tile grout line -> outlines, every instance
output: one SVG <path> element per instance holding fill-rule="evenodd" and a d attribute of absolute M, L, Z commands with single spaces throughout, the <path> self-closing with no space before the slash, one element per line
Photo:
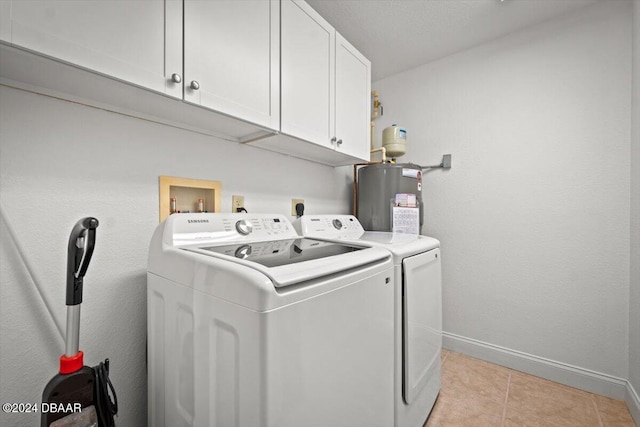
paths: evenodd
<path fill-rule="evenodd" d="M 507 403 L 509 395 L 511 379 L 512 374 L 510 373 L 509 372 L 507 387 L 507 389 L 504 402 L 501 423 L 501 427 L 503 427 L 505 423 L 506 417 L 507 407 Z"/>
<path fill-rule="evenodd" d="M 594 394 L 590 394 L 591 400 L 595 409 L 598 419 L 600 427 L 604 427 L 604 424 L 597 404 L 596 399 Z"/>

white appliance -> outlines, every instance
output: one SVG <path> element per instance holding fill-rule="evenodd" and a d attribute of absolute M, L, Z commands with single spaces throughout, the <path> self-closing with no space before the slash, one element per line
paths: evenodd
<path fill-rule="evenodd" d="M 387 250 L 360 245 L 340 244 L 299 237 L 287 218 L 281 215 L 200 213 L 172 215 L 156 229 L 150 245 L 148 275 L 148 425 L 155 427 L 205 426 L 210 427 L 358 427 L 387 427 L 393 424 L 393 367 L 394 354 L 393 263 Z"/>
<path fill-rule="evenodd" d="M 294 226 L 300 235 L 331 241 L 371 245 L 384 248 L 392 253 L 394 261 L 395 286 L 394 299 L 395 312 L 394 341 L 394 423 L 395 427 L 422 427 L 434 404 L 440 390 L 440 356 L 442 345 L 442 303 L 440 246 L 439 241 L 431 237 L 385 232 L 365 232 L 358 220 L 352 215 L 305 215 L 294 221 Z"/>

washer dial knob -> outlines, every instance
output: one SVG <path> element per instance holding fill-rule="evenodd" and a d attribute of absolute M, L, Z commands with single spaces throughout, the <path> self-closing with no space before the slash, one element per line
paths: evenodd
<path fill-rule="evenodd" d="M 253 228 L 252 223 L 248 220 L 244 219 L 236 222 L 235 227 L 238 232 L 242 235 L 248 235 L 252 232 Z"/>
<path fill-rule="evenodd" d="M 341 221 L 339 219 L 335 219 L 332 221 L 333 227 L 339 230 L 341 229 L 343 225 Z"/>

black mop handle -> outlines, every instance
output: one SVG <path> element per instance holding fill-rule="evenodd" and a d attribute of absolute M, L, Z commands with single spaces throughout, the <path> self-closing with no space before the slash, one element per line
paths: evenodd
<path fill-rule="evenodd" d="M 95 245 L 96 229 L 98 225 L 98 219 L 91 217 L 87 217 L 78 221 L 73 228 L 69 238 L 67 260 L 67 285 L 66 294 L 67 316 L 65 348 L 65 356 L 69 358 L 76 356 L 79 352 L 80 303 L 82 303 L 83 279 L 88 267 Z"/>
<path fill-rule="evenodd" d="M 68 244 L 66 306 L 75 305 L 82 303 L 82 293 L 83 279 L 88 267 L 94 249 L 95 243 L 96 229 L 99 223 L 97 219 L 92 217 L 87 217 L 78 221 L 75 225 L 70 235 Z"/>
<path fill-rule="evenodd" d="M 70 235 L 68 245 L 66 302 L 67 308 L 67 325 L 65 343 L 65 353 L 60 358 L 59 373 L 48 382 L 43 392 L 42 399 L 43 404 L 48 403 L 50 408 L 57 408 L 57 410 L 41 411 L 41 427 L 49 427 L 54 421 L 63 420 L 61 425 L 86 425 L 91 409 L 84 411 L 96 404 L 96 394 L 102 391 L 96 387 L 96 379 L 93 369 L 84 365 L 83 352 L 79 350 L 80 306 L 81 308 L 83 278 L 86 273 L 95 245 L 95 237 L 98 220 L 92 217 L 87 217 L 78 221 L 73 228 Z M 79 413 L 75 413 L 78 404 L 84 410 Z M 81 417 L 74 422 L 69 419 L 77 415 Z M 73 405 L 73 413 L 69 414 L 69 405 Z M 114 425 L 101 422 L 100 426 Z M 96 405 L 94 412 L 101 410 Z"/>

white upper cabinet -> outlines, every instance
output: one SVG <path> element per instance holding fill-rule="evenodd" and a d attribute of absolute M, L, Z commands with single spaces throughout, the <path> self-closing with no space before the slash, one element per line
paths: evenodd
<path fill-rule="evenodd" d="M 334 156 L 321 153 L 311 147 L 306 149 L 292 143 L 280 144 L 265 140 L 263 146 L 280 147 L 282 152 L 290 151 L 300 157 L 309 152 L 309 158 L 327 163 L 342 164 L 357 161 L 369 161 L 370 142 L 370 93 L 371 79 L 370 62 L 353 47 L 305 2 L 296 0 L 281 0 L 281 133 L 336 151 Z"/>
<path fill-rule="evenodd" d="M 68 0 L 0 0 L 0 39 L 14 46 L 32 51 L 45 56 L 213 110 L 222 114 L 203 119 L 200 113 L 177 104 L 174 112 L 160 113 L 173 123 L 190 122 L 200 129 L 214 128 L 220 132 L 219 136 L 241 141 L 272 134 L 279 129 L 279 44 L 280 0 Z M 149 105 L 147 112 L 166 111 L 163 100 L 150 99 L 146 101 L 123 100 L 122 105 Z M 110 89 L 104 89 L 105 95 L 97 97 L 111 101 Z M 83 88 L 82 94 L 96 93 L 92 88 Z M 56 90 L 57 78 L 51 76 L 52 88 Z M 45 80 L 37 77 L 38 84 Z"/>
<path fill-rule="evenodd" d="M 344 165 L 369 160 L 370 141 L 370 63 L 303 0 L 0 0 L 0 78 L 3 83 L 56 96 L 63 96 L 145 118 L 252 145 L 329 165 Z"/>
<path fill-rule="evenodd" d="M 336 60 L 335 85 L 336 89 L 335 114 L 335 134 L 337 138 L 337 148 L 348 155 L 368 161 L 370 157 L 371 85 L 371 71 L 370 62 L 338 33 L 336 33 Z"/>
<path fill-rule="evenodd" d="M 283 0 L 281 4 L 282 21 L 281 26 L 281 112 L 281 132 L 313 143 L 332 148 L 334 107 L 335 39 L 335 30 L 318 14 L 304 2 Z"/>
<path fill-rule="evenodd" d="M 171 82 L 171 74 L 182 72 L 182 0 L 134 1 L 102 0 L 81 1 L 73 0 L 2 0 L 0 24 L 0 38 L 6 42 L 137 85 L 176 97 L 182 98 L 182 86 Z"/>
<path fill-rule="evenodd" d="M 279 25 L 279 0 L 218 0 L 214 1 L 184 0 L 184 100 L 279 131 L 279 60 L 280 56 Z"/>

